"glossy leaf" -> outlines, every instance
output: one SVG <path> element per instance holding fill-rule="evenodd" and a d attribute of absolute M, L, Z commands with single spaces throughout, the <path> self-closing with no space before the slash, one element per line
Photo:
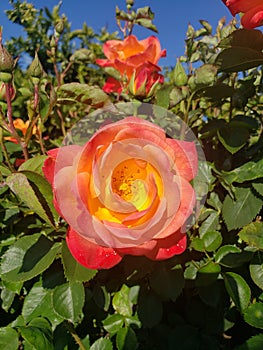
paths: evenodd
<path fill-rule="evenodd" d="M 210 252 L 214 251 L 219 248 L 222 242 L 222 237 L 220 232 L 216 231 L 208 231 L 203 235 L 202 239 L 206 251 Z"/>
<path fill-rule="evenodd" d="M 250 272 L 251 277 L 253 281 L 257 286 L 263 290 L 263 253 L 261 252 L 256 252 L 249 266 Z"/>
<path fill-rule="evenodd" d="M 9 176 L 6 181 L 11 190 L 17 195 L 19 199 L 23 202 L 34 212 L 39 215 L 39 217 L 46 221 L 46 222 L 52 226 L 55 226 L 54 217 L 59 217 L 53 206 L 53 196 L 51 188 L 48 182 L 39 174 L 28 171 L 24 171 L 23 173 L 15 173 Z"/>
<path fill-rule="evenodd" d="M 125 316 L 129 316 L 128 317 L 132 315 L 132 304 L 129 298 L 129 287 L 124 284 L 121 288 L 120 291 L 116 292 L 112 300 L 112 304 L 114 309 L 121 315 Z"/>
<path fill-rule="evenodd" d="M 116 341 L 117 349 L 120 350 L 135 350 L 137 349 L 139 344 L 138 343 L 136 335 L 134 331 L 131 327 L 126 327 L 121 329 L 120 329 L 117 334 Z"/>
<path fill-rule="evenodd" d="M 66 319 L 74 323 L 75 322 L 80 319 L 81 314 L 84 303 L 84 286 L 80 283 L 68 283 L 61 285 L 57 286 L 54 290 L 52 299 L 53 307 L 57 314 Z"/>
<path fill-rule="evenodd" d="M 251 222 L 256 216 L 262 207 L 262 201 L 260 197 L 255 196 L 249 187 L 247 188 L 236 188 L 235 199 L 232 199 L 228 194 L 223 203 L 222 212 L 223 218 L 227 226 L 228 230 L 231 230 L 239 228 Z"/>
<path fill-rule="evenodd" d="M 94 270 L 86 268 L 77 262 L 73 257 L 69 250 L 65 241 L 63 241 L 62 244 L 62 261 L 64 269 L 65 276 L 68 280 L 70 282 L 82 282 L 91 280 L 97 273 L 97 270 Z"/>
<path fill-rule="evenodd" d="M 5 253 L 2 258 L 2 263 L 0 267 L 0 271 L 2 278 L 11 281 L 26 281 L 36 276 L 45 270 L 51 265 L 60 249 L 60 243 L 53 244 L 51 241 L 41 234 L 33 234 L 35 235 L 25 236 L 16 241 Z"/>
<path fill-rule="evenodd" d="M 243 228 L 239 233 L 239 237 L 245 242 L 249 245 L 262 250 L 263 248 L 263 222 L 253 222 Z"/>
<path fill-rule="evenodd" d="M 255 303 L 250 305 L 246 310 L 244 314 L 244 320 L 249 324 L 254 327 L 258 328 L 263 329 L 263 303 L 259 302 L 257 302 Z"/>
<path fill-rule="evenodd" d="M 17 350 L 18 348 L 19 343 L 18 342 L 18 334 L 14 329 L 9 326 L 5 327 L 1 327 L 0 330 L 0 348 L 6 350 Z"/>
<path fill-rule="evenodd" d="M 115 334 L 116 333 L 122 328 L 124 321 L 124 319 L 122 315 L 118 314 L 114 314 L 112 315 L 108 315 L 106 319 L 104 320 L 103 321 L 103 326 L 105 330 L 111 334 Z"/>
<path fill-rule="evenodd" d="M 249 305 L 251 296 L 251 291 L 249 286 L 243 277 L 233 272 L 228 272 L 223 275 L 226 289 L 231 298 L 236 306 L 239 310 L 239 311 L 243 313 Z"/>
<path fill-rule="evenodd" d="M 25 327 L 19 327 L 22 336 L 28 343 L 32 345 L 34 349 L 44 350 L 49 349 L 51 350 L 55 348 L 54 347 L 52 337 L 52 332 L 51 327 L 49 323 L 46 319 L 42 318 L 35 318 Z"/>
<path fill-rule="evenodd" d="M 113 350 L 113 346 L 110 340 L 111 339 L 105 338 L 99 338 L 93 343 L 89 350 Z"/>

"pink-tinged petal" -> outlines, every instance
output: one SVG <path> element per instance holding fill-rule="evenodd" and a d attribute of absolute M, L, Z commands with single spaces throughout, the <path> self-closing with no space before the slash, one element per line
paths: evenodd
<path fill-rule="evenodd" d="M 122 256 L 117 251 L 112 248 L 103 247 L 93 243 L 86 239 L 70 228 L 67 233 L 66 240 L 69 249 L 74 258 L 81 264 L 87 268 L 92 269 L 109 269 L 118 264 L 122 260 Z"/>
<path fill-rule="evenodd" d="M 56 158 L 59 151 L 59 147 L 55 149 L 50 150 L 46 153 L 48 154 L 48 158 L 45 160 L 42 168 L 44 175 L 49 183 L 52 184 L 53 184 L 55 168 Z"/>
<path fill-rule="evenodd" d="M 185 179 L 189 181 L 191 180 L 196 176 L 198 168 L 198 159 L 196 147 L 194 143 L 195 142 L 180 141 L 172 139 L 167 139 L 166 142 L 173 148 L 175 155 L 175 169 L 178 175 L 185 178 Z"/>
<path fill-rule="evenodd" d="M 177 232 L 164 239 L 158 240 L 157 239 L 157 244 L 155 248 L 145 254 L 149 259 L 154 260 L 164 260 L 172 257 L 175 255 L 181 254 L 185 251 L 187 244 L 187 239 L 186 234 L 183 234 L 179 232 Z"/>
<path fill-rule="evenodd" d="M 184 231 L 184 227 L 183 227 L 186 221 L 193 212 L 193 211 L 195 204 L 195 193 L 191 185 L 183 178 L 179 178 L 178 181 L 178 185 L 180 189 L 180 196 L 181 200 L 179 208 L 175 214 L 174 217 L 168 227 L 163 230 L 159 235 L 154 237 L 159 239 L 166 238 L 175 232 L 179 230 Z"/>
<path fill-rule="evenodd" d="M 152 240 L 148 241 L 143 244 L 133 247 L 124 248 L 118 249 L 117 250 L 120 254 L 125 255 L 129 255 L 138 256 L 150 254 L 151 251 L 154 250 L 157 245 L 157 240 Z"/>

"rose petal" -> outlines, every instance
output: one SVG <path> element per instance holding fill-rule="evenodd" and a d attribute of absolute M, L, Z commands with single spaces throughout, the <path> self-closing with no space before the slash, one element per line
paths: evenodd
<path fill-rule="evenodd" d="M 117 251 L 112 248 L 104 247 L 93 243 L 86 239 L 70 228 L 69 229 L 66 238 L 67 244 L 69 249 L 71 253 L 78 262 L 84 266 L 91 269 L 108 269 L 116 265 L 122 260 L 122 256 Z"/>

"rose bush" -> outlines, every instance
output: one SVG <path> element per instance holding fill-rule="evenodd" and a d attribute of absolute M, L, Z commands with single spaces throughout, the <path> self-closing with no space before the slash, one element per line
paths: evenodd
<path fill-rule="evenodd" d="M 229 9 L 232 15 L 234 16 L 238 13 L 243 13 L 241 20 L 241 22 L 244 27 L 244 28 L 251 29 L 262 25 L 263 23 L 263 4 L 262 0 L 222 0 Z"/>
<path fill-rule="evenodd" d="M 138 40 L 134 35 L 130 35 L 122 41 L 120 40 L 108 40 L 103 46 L 103 51 L 107 59 L 97 59 L 96 63 L 103 67 L 112 67 L 120 73 L 121 79 L 119 81 L 111 77 L 106 82 L 104 86 L 104 91 L 109 92 L 119 92 L 128 86 L 132 76 L 143 69 L 147 72 L 147 77 L 152 71 L 152 75 L 157 77 L 155 79 L 151 79 L 151 86 L 157 81 L 161 82 L 160 78 L 160 74 L 156 75 L 157 71 L 162 70 L 157 66 L 156 66 L 160 58 L 166 56 L 166 51 L 161 49 L 160 41 L 154 36 L 148 38 L 143 40 Z M 150 89 L 149 82 L 148 84 L 148 89 Z"/>
<path fill-rule="evenodd" d="M 127 117 L 121 121 L 107 125 L 99 129 L 94 135 L 84 146 L 72 145 L 49 151 L 43 168 L 44 174 L 53 187 L 55 206 L 57 210 L 69 225 L 66 239 L 69 249 L 78 262 L 89 268 L 109 268 L 117 264 L 125 254 L 136 255 L 144 255 L 153 260 L 162 260 L 184 252 L 186 245 L 185 222 L 193 212 L 195 201 L 195 195 L 193 187 L 188 183 L 195 177 L 197 170 L 197 154 L 194 142 L 179 141 L 167 138 L 164 131 L 156 125 L 136 117 Z"/>

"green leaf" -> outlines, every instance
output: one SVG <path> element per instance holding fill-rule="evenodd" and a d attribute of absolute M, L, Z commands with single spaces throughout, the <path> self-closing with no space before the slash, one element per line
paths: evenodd
<path fill-rule="evenodd" d="M 35 318 L 26 326 L 19 327 L 22 336 L 26 341 L 32 345 L 34 349 L 41 350 L 54 349 L 51 326 L 47 320 L 43 318 Z"/>
<path fill-rule="evenodd" d="M 236 188 L 235 195 L 235 199 L 232 199 L 228 194 L 223 203 L 222 212 L 224 220 L 227 226 L 228 230 L 238 229 L 251 222 L 255 217 L 258 213 L 262 207 L 262 200 L 258 197 L 254 195 L 250 188 Z"/>
<path fill-rule="evenodd" d="M 164 86 L 157 90 L 156 95 L 156 103 L 157 105 L 166 109 L 169 107 L 170 99 L 170 93 L 172 89 L 172 87 L 170 86 Z"/>
<path fill-rule="evenodd" d="M 152 23 L 151 19 L 143 18 L 138 18 L 140 19 L 136 19 L 135 22 L 143 27 L 153 31 L 156 33 L 158 33 L 157 27 Z"/>
<path fill-rule="evenodd" d="M 60 249 L 60 243 L 53 244 L 51 241 L 41 234 L 37 233 L 29 236 L 24 236 L 14 243 L 4 254 L 2 258 L 2 262 L 0 268 L 0 273 L 3 279 L 10 281 L 26 281 L 40 274 L 50 266 L 54 260 Z"/>
<path fill-rule="evenodd" d="M 62 102 L 64 98 L 69 98 L 72 102 L 76 101 L 93 106 L 98 108 L 101 107 L 107 103 L 111 103 L 110 102 L 108 95 L 99 88 L 99 87 L 86 84 L 77 83 L 73 82 L 75 83 L 62 84 L 58 90 L 58 94 L 62 100 Z"/>
<path fill-rule="evenodd" d="M 93 292 L 93 297 L 95 302 L 98 307 L 105 311 L 108 311 L 111 301 L 110 293 L 106 290 L 105 286 L 95 285 Z"/>
<path fill-rule="evenodd" d="M 74 323 L 78 321 L 80 318 L 84 304 L 84 286 L 80 283 L 67 283 L 57 286 L 54 290 L 52 300 L 54 310 L 61 316 L 65 319 L 69 320 Z"/>
<path fill-rule="evenodd" d="M 197 251 L 202 252 L 206 251 L 205 250 L 205 248 L 204 243 L 202 239 L 198 237 L 195 237 L 191 242 L 190 247 Z"/>
<path fill-rule="evenodd" d="M 263 338 L 263 334 L 259 334 L 257 335 L 256 335 L 247 340 L 245 343 L 237 347 L 236 350 L 262 350 Z"/>
<path fill-rule="evenodd" d="M 250 134 L 246 127 L 243 127 L 239 125 L 234 124 L 234 122 L 231 122 L 226 125 L 220 128 L 217 133 L 219 139 L 222 144 L 231 154 L 235 154 L 237 152 L 243 147 L 244 147 L 250 135 Z"/>
<path fill-rule="evenodd" d="M 210 232 L 218 229 L 219 223 L 219 212 L 212 209 L 210 209 L 210 213 L 208 217 L 203 221 L 199 229 L 199 230 L 200 237 L 204 237 L 203 236 L 206 232 Z"/>
<path fill-rule="evenodd" d="M 246 310 L 244 314 L 244 320 L 249 324 L 254 327 L 258 328 L 263 329 L 263 303 L 259 302 L 257 302 L 255 303 L 250 305 Z"/>
<path fill-rule="evenodd" d="M 220 52 L 216 59 L 216 63 L 221 71 L 228 72 L 228 73 L 235 72 L 244 71 L 258 66 L 263 64 L 263 53 L 256 50 L 245 47 L 231 47 Z"/>
<path fill-rule="evenodd" d="M 221 41 L 219 46 L 220 48 L 239 47 L 250 48 L 257 51 L 262 52 L 263 48 L 263 35 L 261 31 L 259 30 L 251 30 L 243 28 L 241 29 L 236 30 L 229 35 Z"/>
<path fill-rule="evenodd" d="M 121 315 L 126 316 L 132 316 L 132 304 L 129 298 L 129 287 L 124 284 L 121 288 L 119 292 L 116 292 L 112 300 L 112 304 L 114 309 Z"/>
<path fill-rule="evenodd" d="M 117 334 L 116 341 L 117 349 L 120 350 L 135 350 L 137 349 L 139 344 L 138 343 L 136 335 L 134 331 L 131 327 L 127 327 L 119 330 Z"/>
<path fill-rule="evenodd" d="M 204 65 L 196 69 L 195 74 L 194 81 L 198 88 L 205 86 L 211 85 L 215 82 L 215 78 L 217 73 L 217 69 L 216 66 L 209 64 L 204 64 Z"/>
<path fill-rule="evenodd" d="M 8 326 L 6 327 L 4 327 L 0 328 L 0 349 L 7 350 L 17 350 L 18 348 L 19 343 L 18 342 L 18 335 L 16 331 L 12 328 Z"/>
<path fill-rule="evenodd" d="M 97 274 L 97 270 L 88 269 L 77 262 L 73 257 L 69 250 L 65 241 L 63 241 L 62 246 L 62 261 L 64 269 L 65 276 L 68 280 L 70 282 L 82 282 L 89 281 Z"/>
<path fill-rule="evenodd" d="M 37 317 L 41 316 L 47 318 L 54 325 L 58 324 L 64 320 L 57 315 L 54 311 L 52 307 L 51 298 L 51 290 L 43 288 L 42 283 L 38 281 L 32 288 L 26 296 L 24 300 L 22 311 L 22 315 L 27 323 Z"/>
<path fill-rule="evenodd" d="M 114 314 L 112 315 L 108 315 L 106 319 L 102 321 L 104 329 L 112 335 L 116 333 L 122 328 L 124 321 L 124 319 L 122 315 L 118 314 Z"/>
<path fill-rule="evenodd" d="M 241 313 L 243 313 L 250 303 L 251 293 L 249 285 L 246 282 L 241 276 L 235 273 L 231 272 L 228 272 L 223 275 L 225 286 L 227 291 L 234 303 Z"/>
<path fill-rule="evenodd" d="M 250 274 L 253 281 L 257 286 L 263 290 L 263 253 L 261 252 L 256 252 L 250 264 L 249 268 L 250 270 Z"/>
<path fill-rule="evenodd" d="M 263 196 L 263 183 L 252 183 L 253 188 L 254 188 L 259 195 Z"/>
<path fill-rule="evenodd" d="M 211 261 L 207 263 L 199 268 L 197 272 L 196 283 L 197 286 L 206 286 L 210 284 L 211 284 L 217 280 L 218 276 L 221 271 L 221 269 L 220 265 Z"/>
<path fill-rule="evenodd" d="M 234 169 L 229 172 L 223 172 L 222 174 L 224 182 L 225 180 L 228 184 L 232 184 L 234 182 L 242 183 L 246 181 L 250 181 L 258 179 L 262 177 L 263 171 L 263 159 L 256 162 L 251 161 L 246 163 L 240 167 Z"/>
<path fill-rule="evenodd" d="M 113 346 L 110 340 L 111 339 L 105 338 L 99 338 L 93 343 L 89 350 L 113 350 Z"/>
<path fill-rule="evenodd" d="M 263 248 L 263 222 L 252 222 L 243 228 L 238 234 L 241 239 L 249 245 L 257 248 L 262 250 Z"/>
<path fill-rule="evenodd" d="M 21 171 L 27 170 L 32 172 L 37 173 L 43 176 L 43 172 L 42 169 L 44 162 L 47 158 L 47 156 L 43 155 L 38 155 L 34 157 L 29 159 L 23 163 L 22 164 L 19 168 L 18 170 Z"/>
<path fill-rule="evenodd" d="M 144 327 L 151 328 L 155 326 L 160 323 L 161 319 L 162 319 L 163 311 L 162 303 L 159 297 L 151 291 L 142 290 L 139 295 L 138 302 L 138 315 L 141 322 Z"/>
<path fill-rule="evenodd" d="M 51 187 L 49 183 L 39 174 L 28 171 L 24 171 L 24 173 L 14 173 L 6 179 L 7 184 L 10 188 L 17 196 L 19 199 L 27 205 L 27 207 L 37 214 L 51 226 L 55 226 L 54 217 L 59 217 L 53 206 L 53 195 Z"/>
<path fill-rule="evenodd" d="M 206 231 L 202 238 L 204 245 L 206 251 L 210 252 L 214 251 L 219 248 L 222 242 L 222 237 L 220 232 L 216 231 L 208 231 L 207 233 Z"/>
<path fill-rule="evenodd" d="M 181 265 L 176 266 L 172 269 L 169 269 L 163 264 L 151 274 L 149 282 L 154 291 L 164 299 L 169 300 L 175 301 L 181 293 L 183 289 L 184 285 L 184 280 L 183 271 Z"/>

